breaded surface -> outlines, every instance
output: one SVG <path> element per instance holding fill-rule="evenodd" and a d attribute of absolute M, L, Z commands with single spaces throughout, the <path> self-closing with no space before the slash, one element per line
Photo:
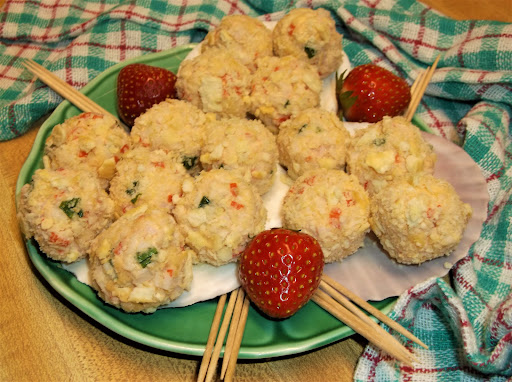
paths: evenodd
<path fill-rule="evenodd" d="M 256 61 L 257 68 L 252 78 L 251 89 L 251 101 L 250 112 L 259 119 L 274 133 L 278 132 L 280 124 L 299 112 L 307 108 L 318 107 L 320 100 L 320 93 L 322 89 L 322 83 L 316 69 L 308 63 L 293 56 L 283 57 L 265 57 Z"/>
<path fill-rule="evenodd" d="M 18 218 L 24 235 L 28 238 L 33 237 L 37 241 L 42 252 L 54 260 L 70 263 L 85 257 L 89 252 L 91 243 L 98 233 L 110 225 L 114 219 L 114 204 L 101 185 L 99 179 L 84 171 L 73 169 L 62 169 L 58 170 L 40 169 L 33 174 L 32 182 L 24 185 L 21 190 L 18 208 Z"/>
<path fill-rule="evenodd" d="M 294 179 L 308 171 L 316 168 L 344 170 L 345 166 L 347 149 L 350 137 L 337 115 L 319 108 L 313 108 L 302 111 L 281 125 L 277 138 L 280 164 L 287 168 L 288 175 Z"/>
<path fill-rule="evenodd" d="M 355 177 L 338 170 L 317 169 L 309 171 L 297 179 L 289 190 L 284 199 L 282 211 L 284 227 L 302 231 L 309 234 L 318 240 L 324 253 L 324 259 L 326 263 L 340 260 L 350 255 L 363 245 L 364 236 L 369 230 L 369 199 L 367 193 L 359 183 Z"/>
<path fill-rule="evenodd" d="M 322 8 L 319 8 L 315 10 L 307 8 L 297 8 L 292 10 L 277 23 L 273 31 L 273 41 L 274 53 L 279 56 L 293 55 L 308 62 L 312 65 L 316 67 L 321 78 L 324 78 L 337 70 L 341 64 L 342 60 L 342 36 L 337 32 L 334 20 L 328 11 Z"/>
<path fill-rule="evenodd" d="M 214 47 L 228 50 L 239 62 L 246 66 L 253 72 L 255 68 L 255 60 L 258 58 L 273 55 L 273 51 L 272 32 L 258 19 L 245 15 L 230 15 L 224 17 L 216 28 L 210 31 L 202 42 L 202 53 Z"/>
<path fill-rule="evenodd" d="M 217 266 L 236 261 L 238 257 L 252 237 L 263 230 L 266 222 L 266 210 L 259 194 L 252 185 L 248 184 L 235 172 L 222 169 L 215 169 L 208 172 L 204 171 L 192 182 L 184 182 L 184 196 L 177 202 L 174 212 L 177 221 L 185 233 L 186 242 L 198 255 L 199 262 L 205 262 Z"/>
<path fill-rule="evenodd" d="M 184 240 L 173 218 L 161 209 L 148 209 L 146 204 L 130 210 L 97 237 L 92 246 L 89 263 L 93 285 L 102 299 L 108 303 L 129 312 L 144 312 L 149 313 L 179 297 L 189 286 L 192 279 L 192 252 L 185 247 Z"/>
<path fill-rule="evenodd" d="M 136 120 L 131 132 L 131 137 L 133 142 L 133 146 L 140 146 L 147 147 L 154 150 L 159 149 L 163 150 L 179 157 L 186 168 L 192 172 L 197 171 L 198 167 L 200 152 L 204 143 L 204 125 L 207 119 L 207 115 L 189 102 L 173 99 L 168 99 L 153 106 L 140 116 Z"/>
<path fill-rule="evenodd" d="M 210 122 L 206 124 L 206 137 L 200 160 L 202 165 L 205 170 L 220 168 L 237 171 L 245 181 L 254 185 L 260 194 L 266 193 L 272 186 L 276 170 L 278 153 L 275 137 L 260 121 L 244 119 L 234 117 Z"/>
<path fill-rule="evenodd" d="M 108 187 L 108 182 L 115 173 L 115 164 L 130 147 L 130 139 L 128 134 L 117 122 L 114 118 L 93 113 L 83 113 L 66 120 L 62 123 L 55 126 L 45 143 L 45 154 L 50 160 L 51 169 L 66 168 L 76 168 L 88 171 L 101 179 L 104 186 Z"/>
<path fill-rule="evenodd" d="M 357 131 L 351 142 L 347 159 L 347 168 L 348 172 L 357 176 L 360 182 L 370 194 L 374 194 L 387 185 L 388 182 L 402 178 L 406 178 L 423 172 L 433 174 L 436 157 L 432 146 L 424 141 L 418 128 L 411 123 L 406 121 L 404 117 L 384 117 L 384 120 Z"/>
<path fill-rule="evenodd" d="M 183 61 L 178 72 L 176 86 L 178 97 L 193 104 L 205 112 L 215 113 L 221 116 L 232 116 L 245 117 L 247 112 L 249 103 L 250 73 L 249 69 L 233 57 L 230 51 L 218 48 L 212 48 L 191 59 Z"/>
<path fill-rule="evenodd" d="M 420 174 L 409 180 L 403 179 L 390 183 L 371 199 L 371 214 L 370 221 L 372 229 L 378 237 L 382 245 L 392 258 L 401 263 L 408 264 L 419 264 L 428 260 L 447 255 L 455 248 L 462 238 L 466 226 L 472 214 L 472 208 L 467 204 L 462 202 L 453 187 L 447 182 L 428 174 Z"/>
<path fill-rule="evenodd" d="M 182 184 L 185 179 L 190 177 L 180 160 L 173 155 L 162 150 L 152 150 L 142 147 L 137 147 L 132 150 L 121 159 L 116 166 L 116 174 L 112 180 L 109 191 L 111 197 L 115 204 L 115 216 L 119 217 L 127 211 L 142 204 L 148 204 L 150 208 L 160 208 L 170 212 L 174 207 L 175 200 L 180 197 Z"/>

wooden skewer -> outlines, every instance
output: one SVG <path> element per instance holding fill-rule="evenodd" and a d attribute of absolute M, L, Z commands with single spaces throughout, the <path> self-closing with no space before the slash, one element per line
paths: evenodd
<path fill-rule="evenodd" d="M 404 347 L 398 340 L 381 327 L 359 308 L 356 304 L 390 327 L 424 348 L 428 349 L 428 346 L 401 326 L 355 294 L 328 276 L 323 274 L 319 289 L 313 295 L 312 300 L 355 331 L 398 360 L 408 365 L 418 361 L 411 352 Z M 250 304 L 249 299 L 241 289 L 236 302 L 224 353 L 224 357 L 221 372 L 221 379 L 231 381 L 233 377 Z M 218 361 L 213 355 L 208 370 L 210 379 L 216 367 L 211 365 Z M 207 342 L 207 351 L 211 352 L 211 346 L 208 345 L 212 341 L 210 337 Z M 219 335 L 220 341 L 224 339 L 224 335 Z M 243 299 L 243 307 L 239 306 Z M 214 323 L 219 326 L 214 317 Z M 201 365 L 201 371 L 205 366 Z M 219 338 L 216 343 L 219 344 Z"/>
<path fill-rule="evenodd" d="M 335 300 L 322 290 L 318 289 L 313 295 L 312 300 L 355 331 L 360 334 L 378 347 L 386 352 L 398 360 L 412 367 L 412 362 L 418 362 L 409 351 L 399 344 L 398 346 L 388 338 L 392 336 L 379 327 L 380 331 L 375 330 L 372 326 L 363 321 L 344 307 L 336 302 Z"/>
<path fill-rule="evenodd" d="M 225 352 L 230 352 L 229 360 L 226 373 L 221 373 L 221 378 L 226 381 L 231 382 L 233 378 L 236 366 L 238 355 L 242 340 L 249 309 L 250 304 L 250 300 L 247 295 L 245 298 L 241 316 L 236 333 L 236 337 L 231 351 L 226 348 Z"/>
<path fill-rule="evenodd" d="M 84 95 L 48 70 L 31 59 L 25 59 L 23 64 L 32 74 L 36 75 L 39 79 L 53 90 L 76 106 L 77 107 L 84 112 L 93 112 L 99 114 L 108 115 L 117 120 L 123 126 L 124 126 L 118 118 L 110 113 L 106 110 Z"/>
<path fill-rule="evenodd" d="M 198 381 L 203 380 L 206 374 L 207 368 L 209 364 L 211 358 L 212 352 L 219 328 L 224 306 L 227 298 L 227 294 L 223 294 L 219 299 L 215 313 L 207 342 L 203 356 L 199 372 Z"/>
<path fill-rule="evenodd" d="M 418 77 L 422 77 L 421 78 L 417 85 L 413 84 L 414 90 L 411 86 L 411 100 L 408 108 L 405 114 L 405 118 L 409 121 L 411 121 L 424 93 L 439 62 L 440 56 L 438 56 L 435 60 L 431 67 L 430 67 Z"/>
<path fill-rule="evenodd" d="M 228 336 L 226 342 L 222 365 L 221 371 L 221 375 L 225 373 L 231 354 L 230 352 L 226 350 L 232 349 L 238 328 L 238 325 L 240 320 L 245 294 L 244 290 L 240 287 L 238 294 L 231 323 L 229 330 Z"/>
<path fill-rule="evenodd" d="M 412 85 L 410 89 L 411 95 L 411 101 L 407 110 L 408 113 L 414 97 L 416 96 L 416 92 L 418 87 L 423 80 L 425 76 L 426 72 L 426 70 L 422 70 Z"/>
<path fill-rule="evenodd" d="M 215 345 L 210 359 L 206 373 L 206 379 L 202 373 L 198 377 L 198 382 L 205 380 L 207 382 L 212 380 L 214 373 L 216 369 L 220 353 L 224 340 L 231 318 L 236 300 L 237 299 L 238 289 L 231 292 L 230 296 L 222 324 L 220 330 L 216 339 Z M 201 365 L 200 371 L 204 367 Z"/>
<path fill-rule="evenodd" d="M 429 347 L 402 326 L 388 317 L 380 311 L 367 302 L 345 287 L 334 280 L 330 277 L 324 274 L 322 277 L 322 280 L 333 287 L 343 295 L 357 304 L 375 317 L 380 321 L 384 323 L 391 328 L 403 335 L 407 338 L 426 349 Z"/>

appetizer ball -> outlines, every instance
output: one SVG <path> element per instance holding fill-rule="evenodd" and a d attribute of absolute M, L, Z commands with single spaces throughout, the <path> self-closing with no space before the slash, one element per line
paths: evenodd
<path fill-rule="evenodd" d="M 20 195 L 18 209 L 18 217 L 22 231 L 27 238 L 33 237 L 37 241 L 42 252 L 54 260 L 70 263 L 83 258 L 88 254 L 92 240 L 114 220 L 114 204 L 100 183 L 99 179 L 82 170 L 70 169 L 53 170 L 49 169 L 39 169 L 33 174 L 32 182 L 23 186 Z"/>
<path fill-rule="evenodd" d="M 102 184 L 108 187 L 108 181 L 113 177 L 115 170 L 115 164 L 130 147 L 130 139 L 127 133 L 113 117 L 91 113 L 83 113 L 73 117 L 54 127 L 45 144 L 45 154 L 50 160 L 50 165 L 52 169 L 65 168 L 77 168 L 86 170 L 102 179 Z"/>
<path fill-rule="evenodd" d="M 184 101 L 173 99 L 169 99 L 153 106 L 135 120 L 131 135 L 134 146 L 142 146 L 150 148 L 154 150 L 159 149 L 169 152 L 179 157 L 186 169 L 193 173 L 197 171 L 201 149 L 204 143 L 204 125 L 207 120 L 207 115 L 193 105 Z"/>
<path fill-rule="evenodd" d="M 322 82 L 315 68 L 307 63 L 293 56 L 283 57 L 266 57 L 256 60 L 257 68 L 252 78 L 250 112 L 264 123 L 273 133 L 277 133 L 280 125 L 301 110 L 318 106 L 320 101 L 320 93 L 322 89 Z"/>
<path fill-rule="evenodd" d="M 294 180 L 309 170 L 319 168 L 344 170 L 347 150 L 350 137 L 337 115 L 319 108 L 311 108 L 300 112 L 295 116 L 281 124 L 277 138 L 280 164 L 287 168 L 288 175 Z"/>
<path fill-rule="evenodd" d="M 204 169 L 222 168 L 236 171 L 243 177 L 245 181 L 254 185 L 259 193 L 263 194 L 270 190 L 276 169 L 278 153 L 274 135 L 259 121 L 237 118 L 232 118 L 209 122 L 206 126 L 206 138 L 200 160 Z"/>
<path fill-rule="evenodd" d="M 263 230 L 266 222 L 266 212 L 260 196 L 254 187 L 245 182 L 237 173 L 222 169 L 215 169 L 207 172 L 203 171 L 194 181 L 185 181 L 183 186 L 184 196 L 178 201 L 174 210 L 174 216 L 185 233 L 186 242 L 198 255 L 199 262 L 205 262 L 217 266 L 236 261 L 238 257 L 252 237 Z"/>
<path fill-rule="evenodd" d="M 321 78 L 324 78 L 337 70 L 341 64 L 342 60 L 342 36 L 337 32 L 334 20 L 328 11 L 321 8 L 314 10 L 307 8 L 298 8 L 292 10 L 277 23 L 273 31 L 273 43 L 274 53 L 279 56 L 293 55 L 308 62 L 316 67 Z"/>
<path fill-rule="evenodd" d="M 419 129 L 402 117 L 384 117 L 383 120 L 364 129 L 357 131 L 355 136 L 351 141 L 347 159 L 347 165 L 349 173 L 356 175 L 360 182 L 371 195 L 376 193 L 390 182 L 396 179 L 407 177 L 423 172 L 432 174 L 436 160 L 436 156 L 431 145 L 425 142 L 420 133 Z"/>
<path fill-rule="evenodd" d="M 169 303 L 181 295 L 190 285 L 192 278 L 192 252 L 185 247 L 183 236 L 181 235 L 173 218 L 163 210 L 149 209 L 147 205 L 130 210 L 99 235 L 93 243 L 89 259 L 89 263 L 92 285 L 105 302 L 129 312 L 154 312 L 158 307 Z"/>
<path fill-rule="evenodd" d="M 201 44 L 202 53 L 214 47 L 228 50 L 239 62 L 246 66 L 253 72 L 255 68 L 255 60 L 258 58 L 273 55 L 273 49 L 272 32 L 259 20 L 246 15 L 230 15 L 224 17 L 216 28 L 209 32 Z"/>
<path fill-rule="evenodd" d="M 170 212 L 174 207 L 175 200 L 180 197 L 182 184 L 185 178 L 190 177 L 180 160 L 171 154 L 161 150 L 152 150 L 142 147 L 137 147 L 126 154 L 118 163 L 116 167 L 116 174 L 112 180 L 109 191 L 111 197 L 115 204 L 115 214 L 117 218 L 127 211 L 142 204 L 147 204 L 152 208 L 160 208 Z"/>
<path fill-rule="evenodd" d="M 300 230 L 316 238 L 321 245 L 326 263 L 337 261 L 349 256 L 362 246 L 365 235 L 369 230 L 369 198 L 367 193 L 354 176 L 347 174 L 340 170 L 332 170 L 319 169 L 309 171 L 296 179 L 283 200 L 282 214 L 284 227 L 295 230 Z"/>
<path fill-rule="evenodd" d="M 237 60 L 229 51 L 218 48 L 212 48 L 189 60 L 183 61 L 178 72 L 178 77 L 176 85 L 178 97 L 193 104 L 203 111 L 215 113 L 221 116 L 232 116 L 245 117 L 247 112 L 249 103 L 250 75 L 249 69 Z"/>
<path fill-rule="evenodd" d="M 400 179 L 389 184 L 371 199 L 371 212 L 370 223 L 372 229 L 389 255 L 399 263 L 408 264 L 419 264 L 426 261 L 449 254 L 458 244 L 462 238 L 466 226 L 472 214 L 470 205 L 462 202 L 453 187 L 447 182 L 428 174 L 421 174 L 409 179 Z"/>

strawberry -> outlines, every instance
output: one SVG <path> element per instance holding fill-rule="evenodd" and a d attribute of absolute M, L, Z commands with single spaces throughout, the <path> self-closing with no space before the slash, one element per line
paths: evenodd
<path fill-rule="evenodd" d="M 129 64 L 120 70 L 117 80 L 117 104 L 120 117 L 127 125 L 133 126 L 134 120 L 152 106 L 163 101 L 168 98 L 175 98 L 176 94 L 175 90 L 176 76 L 174 73 L 166 69 L 143 64 Z"/>
<path fill-rule="evenodd" d="M 340 112 L 347 121 L 358 122 L 368 122 L 373 123 L 382 120 L 384 116 L 397 116 L 403 114 L 411 99 L 410 89 L 406 81 L 385 69 L 373 64 L 366 64 L 356 67 L 344 78 L 343 74 L 337 79 L 336 90 L 339 105 L 342 110 Z"/>
<path fill-rule="evenodd" d="M 299 310 L 310 298 L 317 288 L 320 282 L 324 264 L 322 250 L 316 239 L 304 233 L 280 228 L 263 231 L 257 235 L 248 245 L 239 260 L 239 274 L 242 286 L 253 303 L 263 312 L 271 317 L 279 319 L 289 317 Z"/>

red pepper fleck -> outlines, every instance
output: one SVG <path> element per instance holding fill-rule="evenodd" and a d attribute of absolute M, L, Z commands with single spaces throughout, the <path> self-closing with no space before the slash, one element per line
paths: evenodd
<path fill-rule="evenodd" d="M 81 149 L 78 155 L 80 158 L 87 157 L 88 155 L 88 153 L 82 150 Z"/>
<path fill-rule="evenodd" d="M 341 224 L 339 220 L 340 216 L 341 216 L 342 212 L 340 208 L 336 207 L 336 208 L 331 209 L 329 216 L 330 220 L 330 224 L 334 226 L 334 227 L 338 229 L 341 228 Z"/>
<path fill-rule="evenodd" d="M 230 191 L 233 197 L 234 196 L 238 196 L 238 187 L 237 183 L 230 183 Z"/>
<path fill-rule="evenodd" d="M 167 269 L 167 273 L 168 273 L 170 277 L 173 277 L 173 269 Z"/>
<path fill-rule="evenodd" d="M 354 200 L 352 198 L 352 194 L 350 192 L 344 191 L 343 193 L 344 197 L 345 195 L 346 201 L 347 206 L 354 206 L 356 204 Z"/>
<path fill-rule="evenodd" d="M 122 243 L 123 242 L 119 242 L 115 249 L 114 248 L 113 252 L 115 255 L 119 255 L 120 251 L 121 252 L 123 246 Z"/>
<path fill-rule="evenodd" d="M 399 154 L 396 154 L 395 159 L 395 163 L 400 163 L 401 162 Z"/>
<path fill-rule="evenodd" d="M 281 116 L 281 117 L 277 119 L 277 124 L 280 124 L 288 120 L 292 116 L 288 115 L 285 115 Z"/>
<path fill-rule="evenodd" d="M 171 194 L 169 194 L 167 200 L 169 203 L 172 203 L 173 199 L 173 195 Z"/>
<path fill-rule="evenodd" d="M 165 168 L 165 166 L 164 162 L 160 161 L 161 162 L 152 162 L 152 164 L 156 167 Z"/>
<path fill-rule="evenodd" d="M 292 36 L 291 35 L 293 34 L 295 27 L 295 25 L 293 24 L 291 24 L 288 29 L 288 35 Z"/>
<path fill-rule="evenodd" d="M 128 151 L 129 147 L 128 143 L 127 145 L 126 143 L 120 150 L 121 153 L 126 153 L 124 152 Z"/>
<path fill-rule="evenodd" d="M 58 236 L 55 232 L 51 232 L 49 240 L 49 242 L 53 243 L 59 246 L 66 247 L 68 246 L 70 242 L 69 241 Z"/>
<path fill-rule="evenodd" d="M 313 157 L 312 159 L 312 156 L 307 156 L 305 159 L 306 162 L 308 162 L 312 161 Z"/>
<path fill-rule="evenodd" d="M 242 209 L 243 207 L 244 209 L 244 205 L 240 204 L 235 201 L 232 201 L 231 204 L 231 206 L 238 210 Z"/>
<path fill-rule="evenodd" d="M 308 184 L 309 186 L 313 185 L 313 184 L 315 180 L 316 176 L 312 176 L 306 179 L 302 182 Z"/>
<path fill-rule="evenodd" d="M 114 156 L 115 163 L 118 163 L 120 159 L 118 156 Z"/>

